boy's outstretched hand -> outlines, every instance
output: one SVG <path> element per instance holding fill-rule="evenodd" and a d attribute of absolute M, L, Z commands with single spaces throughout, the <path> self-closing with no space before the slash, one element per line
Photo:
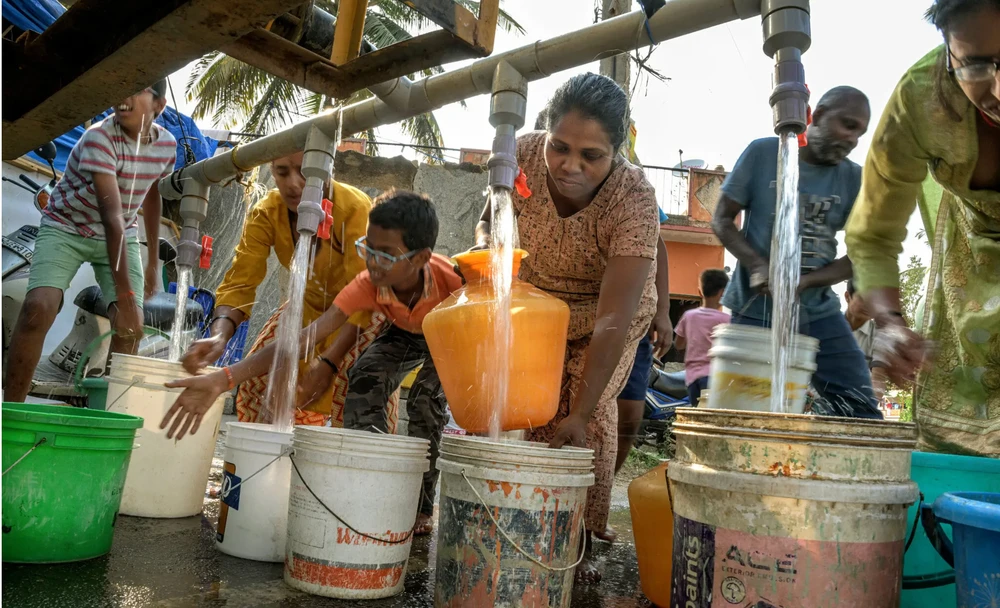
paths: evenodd
<path fill-rule="evenodd" d="M 192 435 L 198 430 L 204 416 L 213 405 L 220 394 L 227 390 L 228 382 L 226 375 L 222 372 L 215 372 L 211 374 L 180 379 L 164 384 L 168 388 L 181 388 L 185 389 L 165 415 L 160 424 L 160 429 L 165 429 L 174 418 L 170 429 L 167 434 L 168 439 L 181 439 L 190 431 Z"/>

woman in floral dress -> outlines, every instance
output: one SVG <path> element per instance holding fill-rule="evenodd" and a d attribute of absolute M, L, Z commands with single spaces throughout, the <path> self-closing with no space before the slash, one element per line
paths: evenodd
<path fill-rule="evenodd" d="M 626 137 L 628 104 L 626 94 L 610 78 L 585 73 L 569 80 L 558 89 L 547 108 L 548 129 L 519 137 L 517 155 L 528 186 L 512 196 L 520 247 L 529 254 L 522 262 L 518 277 L 567 302 L 571 311 L 560 407 L 555 419 L 545 427 L 529 430 L 528 439 L 545 442 L 556 448 L 569 444 L 595 450 L 595 485 L 589 489 L 586 518 L 588 552 L 592 533 L 606 530 L 618 443 L 617 397 L 626 383 L 640 339 L 648 333 L 656 308 L 655 272 L 659 238 L 658 208 L 654 192 L 641 168 L 632 165 L 617 153 Z M 588 555 L 577 570 L 578 581 L 599 582 L 600 574 Z M 477 246 L 489 243 L 491 209 L 488 203 L 477 229 Z"/>

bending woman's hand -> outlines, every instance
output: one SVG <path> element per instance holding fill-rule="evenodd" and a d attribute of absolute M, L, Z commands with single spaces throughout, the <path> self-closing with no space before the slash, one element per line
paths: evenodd
<path fill-rule="evenodd" d="M 583 448 L 587 447 L 586 435 L 587 421 L 581 416 L 575 413 L 571 413 L 558 424 L 554 436 L 549 445 L 551 449 L 558 449 L 568 444 L 574 447 Z"/>
<path fill-rule="evenodd" d="M 180 379 L 164 384 L 168 388 L 181 388 L 185 389 L 165 415 L 160 424 L 160 429 L 166 429 L 173 418 L 173 423 L 167 434 L 168 439 L 182 439 L 189 431 L 193 435 L 198 430 L 204 416 L 215 403 L 217 399 L 228 387 L 228 381 L 224 372 L 221 371 L 206 375 Z"/>
<path fill-rule="evenodd" d="M 669 314 L 669 308 L 664 308 L 658 310 L 654 316 L 650 326 L 648 336 L 651 341 L 653 348 L 653 355 L 658 358 L 661 357 L 669 351 L 673 345 L 673 326 Z"/>
<path fill-rule="evenodd" d="M 878 327 L 875 340 L 874 358 L 884 364 L 889 378 L 898 386 L 907 386 L 913 383 L 918 372 L 929 365 L 932 348 L 932 343 L 909 328 L 900 310 L 898 289 L 886 288 L 868 290 L 862 296 Z"/>

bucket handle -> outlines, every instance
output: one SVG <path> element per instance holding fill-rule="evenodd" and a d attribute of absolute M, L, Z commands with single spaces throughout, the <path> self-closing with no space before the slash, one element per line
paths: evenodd
<path fill-rule="evenodd" d="M 277 456 L 262 467 L 233 486 L 220 490 L 220 498 L 226 498 L 230 493 L 239 488 L 245 483 L 263 471 L 282 458 L 291 454 L 292 449 L 290 446 L 286 448 Z"/>
<path fill-rule="evenodd" d="M 6 469 L 0 474 L 0 478 L 5 475 L 16 466 L 30 454 L 42 444 L 47 441 L 47 437 L 43 436 L 28 450 Z"/>
<path fill-rule="evenodd" d="M 106 405 L 106 411 L 110 411 L 113 406 L 123 397 L 127 394 L 130 389 L 144 381 L 144 376 L 134 376 L 132 381 L 126 389 L 112 402 Z"/>
<path fill-rule="evenodd" d="M 411 526 L 410 530 L 402 539 L 394 540 L 380 538 L 363 533 L 354 528 L 322 501 L 316 493 L 311 488 L 305 480 L 297 466 L 293 457 L 289 453 L 289 459 L 295 472 L 307 490 L 320 505 L 331 515 L 339 521 L 352 532 L 366 539 L 389 545 L 401 545 L 410 542 L 413 535 L 413 527 Z M 417 521 L 414 521 L 414 527 Z"/>
<path fill-rule="evenodd" d="M 507 541 L 524 557 L 536 565 L 550 572 L 563 572 L 575 569 L 583 560 L 586 554 L 585 542 L 586 528 L 585 518 L 581 516 L 581 545 L 579 558 L 571 566 L 555 567 L 543 563 L 527 552 L 517 543 L 516 543 L 502 526 L 493 514 L 492 509 L 488 506 L 483 498 L 467 476 L 463 468 L 461 472 L 463 478 L 479 500 L 485 511 L 492 521 L 496 528 Z"/>
<path fill-rule="evenodd" d="M 942 522 L 934 515 L 932 505 L 923 503 L 923 496 L 921 492 L 916 518 L 904 551 L 908 549 L 914 538 L 918 521 L 922 526 L 927 537 L 934 548 L 948 564 L 954 567 L 954 555 L 952 543 L 945 534 L 941 526 Z M 931 574 L 903 576 L 902 588 L 909 590 L 923 589 L 937 587 L 955 583 L 955 574 L 953 570 L 949 570 Z"/>
<path fill-rule="evenodd" d="M 938 553 L 950 566 L 954 567 L 954 552 L 952 542 L 945 534 L 941 526 L 942 523 L 950 523 L 943 520 L 938 520 L 937 516 L 934 514 L 932 505 L 924 504 L 919 512 L 924 530 L 933 547 Z"/>

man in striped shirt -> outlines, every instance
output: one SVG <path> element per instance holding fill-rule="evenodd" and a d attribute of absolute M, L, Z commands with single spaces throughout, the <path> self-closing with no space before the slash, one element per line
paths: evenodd
<path fill-rule="evenodd" d="M 111 343 L 112 352 L 135 353 L 143 328 L 142 305 L 144 297 L 153 294 L 159 282 L 157 247 L 162 202 L 158 190 L 158 180 L 170 174 L 175 164 L 176 142 L 172 134 L 152 121 L 165 109 L 166 80 L 162 80 L 122 101 L 111 116 L 88 130 L 77 143 L 43 213 L 29 277 L 28 291 L 12 336 L 5 389 L 6 401 L 22 402 L 27 396 L 45 337 L 63 303 L 63 294 L 83 263 L 90 263 L 109 307 L 109 318 L 116 333 Z M 142 208 L 147 241 L 153 245 L 144 271 L 141 260 L 137 224 L 138 209 Z"/>

